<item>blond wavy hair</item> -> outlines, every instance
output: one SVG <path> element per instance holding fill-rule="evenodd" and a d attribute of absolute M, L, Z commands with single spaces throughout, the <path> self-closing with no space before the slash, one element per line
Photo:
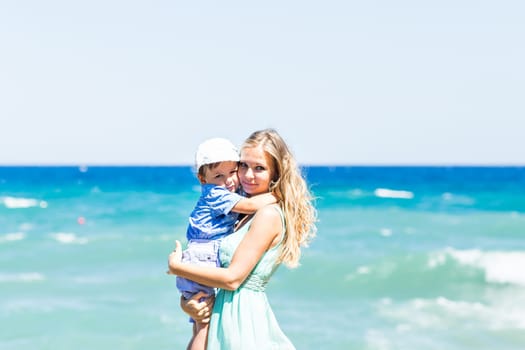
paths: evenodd
<path fill-rule="evenodd" d="M 317 229 L 315 224 L 317 220 L 317 212 L 313 204 L 313 197 L 290 149 L 276 130 L 271 128 L 253 132 L 242 145 L 241 150 L 245 148 L 261 147 L 271 157 L 272 161 L 270 172 L 271 177 L 270 190 L 278 199 L 284 214 L 286 227 L 286 233 L 284 237 L 278 262 L 286 264 L 290 268 L 298 267 L 301 254 L 301 246 L 308 246 L 309 242 L 315 237 Z"/>

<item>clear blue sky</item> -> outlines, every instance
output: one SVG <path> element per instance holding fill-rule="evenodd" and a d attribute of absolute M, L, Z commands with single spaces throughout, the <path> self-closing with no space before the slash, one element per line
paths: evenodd
<path fill-rule="evenodd" d="M 197 143 L 210 136 L 224 136 L 239 144 L 252 130 L 274 126 L 285 138 L 302 164 L 525 164 L 525 1 L 418 1 L 172 1 L 54 1 L 21 0 L 0 2 L 0 164 L 191 164 Z"/>

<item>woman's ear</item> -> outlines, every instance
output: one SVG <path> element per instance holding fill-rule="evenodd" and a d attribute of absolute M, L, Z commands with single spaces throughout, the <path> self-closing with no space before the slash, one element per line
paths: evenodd
<path fill-rule="evenodd" d="M 272 192 L 273 192 L 273 191 L 277 186 L 279 182 L 279 178 L 275 179 L 272 179 L 269 184 L 269 191 Z"/>
<path fill-rule="evenodd" d="M 201 184 L 205 184 L 206 183 L 205 179 L 203 175 L 199 173 L 197 176 L 198 176 L 198 179 Z"/>

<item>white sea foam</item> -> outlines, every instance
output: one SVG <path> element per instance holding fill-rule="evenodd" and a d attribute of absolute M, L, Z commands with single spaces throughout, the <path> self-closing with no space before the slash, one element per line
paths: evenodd
<path fill-rule="evenodd" d="M 371 268 L 368 266 L 366 266 L 362 265 L 364 266 L 359 266 L 352 272 L 346 275 L 345 276 L 345 280 L 349 281 L 354 279 L 360 275 L 365 275 L 371 273 Z"/>
<path fill-rule="evenodd" d="M 0 197 L 0 202 L 4 204 L 6 208 L 12 209 L 29 208 L 38 206 L 42 208 L 47 208 L 48 204 L 46 201 L 31 198 L 15 197 L 6 196 L 4 197 Z"/>
<path fill-rule="evenodd" d="M 173 241 L 173 234 L 171 233 L 167 234 L 162 234 L 158 237 L 160 241 L 171 241 L 169 242 Z"/>
<path fill-rule="evenodd" d="M 393 348 L 388 336 L 384 334 L 381 330 L 375 329 L 368 329 L 365 335 L 365 339 L 367 344 L 367 348 L 377 350 L 389 350 Z"/>
<path fill-rule="evenodd" d="M 451 248 L 447 248 L 446 250 L 432 254 L 427 261 L 427 267 L 434 268 L 445 263 L 449 257 L 463 265 L 477 268 L 483 270 L 485 274 L 485 280 L 490 283 L 512 284 L 521 286 L 525 286 L 525 269 L 521 268 L 525 265 L 525 252 L 521 251 L 482 251 L 477 249 L 467 250 L 458 250 Z"/>
<path fill-rule="evenodd" d="M 100 276 L 77 276 L 73 278 L 73 282 L 80 284 L 104 284 L 108 282 L 108 279 L 104 277 Z"/>
<path fill-rule="evenodd" d="M 30 282 L 41 281 L 45 280 L 45 276 L 43 274 L 35 272 L 30 272 L 28 273 L 22 273 L 0 274 L 0 283 L 5 282 Z"/>
<path fill-rule="evenodd" d="M 517 211 L 514 211 L 510 212 L 510 217 L 514 219 L 516 219 L 520 218 L 520 213 Z"/>
<path fill-rule="evenodd" d="M 410 199 L 414 198 L 414 193 L 409 191 L 401 190 L 395 190 L 383 188 L 377 188 L 374 192 L 375 196 L 382 198 L 393 198 L 406 199 Z"/>
<path fill-rule="evenodd" d="M 441 195 L 442 199 L 453 204 L 467 205 L 472 205 L 476 202 L 473 198 L 463 195 L 453 194 L 449 192 L 446 192 Z"/>
<path fill-rule="evenodd" d="M 490 302 L 482 302 L 457 300 L 441 297 L 425 299 L 421 298 L 412 299 L 407 302 L 395 303 L 387 303 L 380 301 L 376 304 L 380 315 L 397 322 L 396 332 L 403 332 L 407 330 L 422 331 L 433 329 L 448 329 L 452 328 L 459 329 L 500 330 L 517 329 L 525 329 L 525 315 L 522 311 L 525 301 L 525 295 L 502 295 Z"/>
<path fill-rule="evenodd" d="M 392 229 L 388 228 L 381 228 L 380 230 L 380 234 L 385 237 L 387 237 L 391 236 L 393 232 Z"/>
<path fill-rule="evenodd" d="M 525 257 L 525 252 L 519 251 L 515 251 L 505 252 L 501 251 L 485 252 L 478 250 L 457 250 L 449 249 L 448 252 L 451 256 L 462 264 L 482 268 L 485 272 L 485 278 L 487 282 L 498 283 L 508 283 L 525 286 Z"/>
<path fill-rule="evenodd" d="M 39 312 L 49 313 L 60 309 L 82 311 L 90 309 L 90 305 L 81 299 L 65 298 L 25 298 L 21 298 L 11 299 L 7 299 L 0 307 L 10 313 L 24 312 L 24 313 L 28 311 L 32 313 Z"/>
<path fill-rule="evenodd" d="M 354 196 L 359 197 L 364 195 L 366 193 L 363 190 L 359 189 L 352 189 L 350 192 L 351 195 Z"/>
<path fill-rule="evenodd" d="M 350 198 L 354 199 L 366 196 L 367 194 L 366 192 L 360 189 L 351 189 L 342 193 L 337 191 L 330 192 L 330 194 L 334 196 L 335 197 L 342 194 L 347 197 Z"/>
<path fill-rule="evenodd" d="M 442 251 L 436 253 L 432 253 L 429 257 L 427 262 L 427 266 L 431 269 L 435 268 L 442 265 L 446 262 L 447 256 L 446 252 Z"/>
<path fill-rule="evenodd" d="M 61 243 L 66 244 L 85 244 L 89 241 L 88 240 L 87 238 L 79 237 L 74 233 L 61 232 L 57 232 L 50 235 L 54 238 L 54 239 Z"/>
<path fill-rule="evenodd" d="M 442 194 L 442 198 L 445 200 L 451 200 L 453 197 L 452 193 L 446 192 Z"/>
<path fill-rule="evenodd" d="M 16 241 L 23 240 L 26 236 L 27 235 L 23 232 L 16 232 L 12 233 L 8 233 L 0 236 L 0 243 L 5 242 Z"/>
<path fill-rule="evenodd" d="M 358 266 L 357 273 L 360 274 L 366 274 L 370 273 L 370 268 L 367 266 L 360 266 L 359 268 Z"/>
<path fill-rule="evenodd" d="M 175 324 L 178 322 L 178 318 L 175 317 L 171 314 L 162 313 L 159 317 L 160 322 L 163 324 Z"/>
<path fill-rule="evenodd" d="M 377 306 L 381 315 L 399 322 L 398 325 L 403 325 L 402 329 L 445 329 L 462 327 L 469 328 L 497 330 L 512 329 L 525 329 L 525 295 L 521 294 L 503 295 L 490 302 L 481 302 L 458 300 L 441 297 L 425 299 L 417 298 L 401 303 L 385 303 L 380 301 Z"/>
<path fill-rule="evenodd" d="M 29 231 L 29 230 L 33 229 L 34 225 L 31 223 L 26 222 L 19 225 L 19 230 L 25 231 Z"/>
<path fill-rule="evenodd" d="M 100 188 L 97 186 L 95 186 L 91 188 L 90 192 L 93 193 L 100 193 L 102 192 Z"/>

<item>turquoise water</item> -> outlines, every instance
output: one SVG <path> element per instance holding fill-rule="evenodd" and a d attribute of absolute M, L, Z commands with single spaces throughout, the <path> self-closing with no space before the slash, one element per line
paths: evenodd
<path fill-rule="evenodd" d="M 301 266 L 293 271 L 281 267 L 268 286 L 268 296 L 283 329 L 299 349 L 525 349 L 525 167 L 305 167 L 305 173 L 315 195 L 319 213 L 318 236 L 304 252 Z M 166 276 L 166 259 L 175 239 L 184 240 L 186 218 L 198 197 L 199 189 L 190 167 L 0 167 L 0 349 L 183 349 L 190 335 L 190 325 L 178 306 L 179 297 L 173 276 Z"/>

